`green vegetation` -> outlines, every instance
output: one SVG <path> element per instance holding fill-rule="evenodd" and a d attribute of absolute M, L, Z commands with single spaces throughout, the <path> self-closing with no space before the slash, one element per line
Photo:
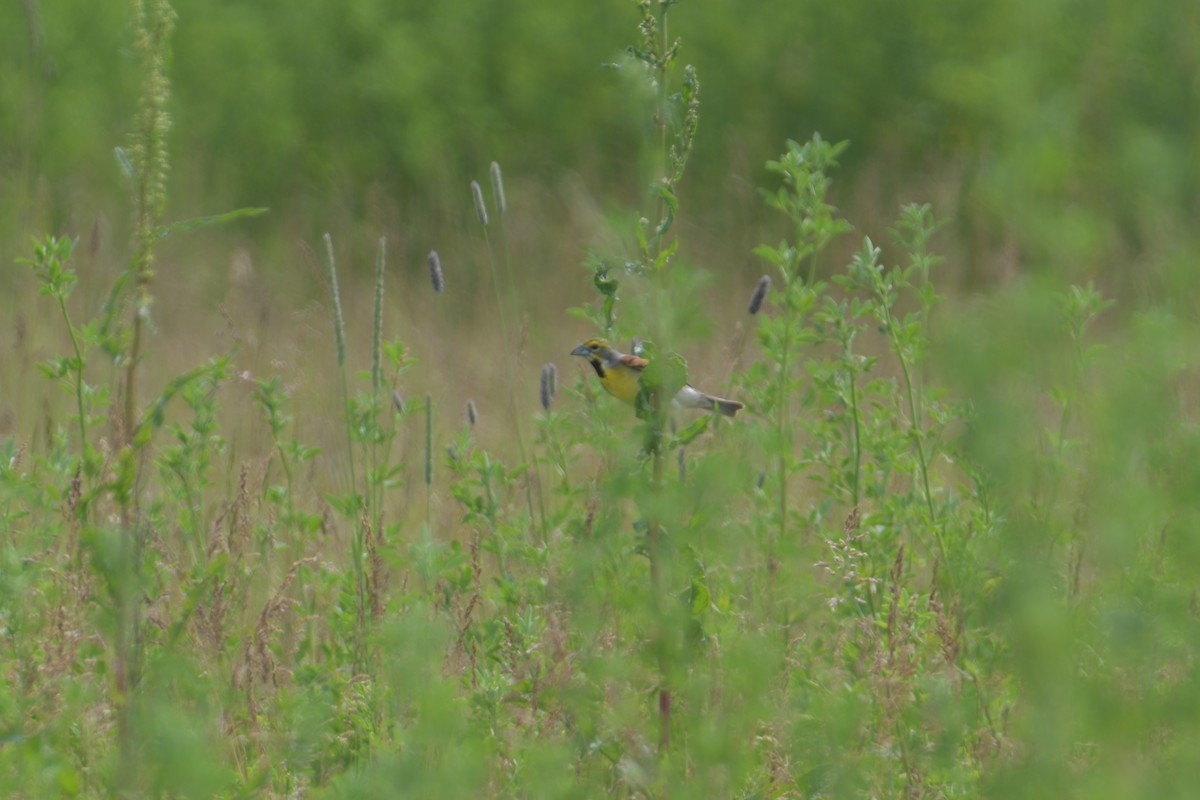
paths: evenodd
<path fill-rule="evenodd" d="M 1065 2 L 949 12 L 946 4 L 787 3 L 750 17 L 737 5 L 644 0 L 569 10 L 535 4 L 231 4 L 134 0 L 132 15 L 100 4 L 22 5 L 27 26 L 0 34 L 25 61 L 0 84 L 0 106 L 17 109 L 0 224 L 13 265 L 0 275 L 0 655 L 0 787 L 12 797 L 1187 797 L 1194 791 L 1200 696 L 1196 661 L 1200 435 L 1194 417 L 1196 313 L 1194 113 L 1169 75 L 1188 65 L 1196 13 L 1175 2 L 1079 9 Z M 634 409 L 616 402 L 565 353 L 592 334 L 626 343 L 650 359 Z M 686 381 L 746 403 L 735 419 L 671 411 L 666 400 Z M 122 98 L 119 109 L 82 92 L 81 64 Z M 909 181 L 950 206 L 913 202 Z"/>

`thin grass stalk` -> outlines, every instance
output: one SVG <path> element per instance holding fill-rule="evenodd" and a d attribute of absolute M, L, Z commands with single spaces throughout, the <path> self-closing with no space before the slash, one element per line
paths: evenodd
<path fill-rule="evenodd" d="M 431 250 L 427 257 L 429 276 L 437 307 L 436 320 L 435 346 L 440 350 L 444 350 L 446 345 L 446 314 L 444 304 L 440 299 L 446 288 L 443 267 L 438 250 Z M 427 393 L 425 397 L 425 451 L 423 475 L 425 490 L 426 529 L 432 534 L 431 498 L 433 470 L 432 402 L 431 394 Z"/>
<path fill-rule="evenodd" d="M 384 288 L 384 275 L 386 264 L 386 237 L 380 237 L 377 251 L 373 316 L 373 329 L 371 374 L 373 399 L 378 401 L 378 395 L 382 382 L 381 370 Z"/>
<path fill-rule="evenodd" d="M 910 224 L 908 229 L 912 231 L 911 252 L 911 264 L 919 278 L 919 283 L 914 288 L 920 304 L 920 318 L 922 326 L 928 331 L 932 314 L 933 303 L 936 297 L 932 290 L 926 291 L 926 287 L 930 285 L 930 270 L 942 259 L 929 253 L 928 246 L 929 239 L 942 225 L 933 215 L 932 208 L 928 205 L 917 206 L 911 205 L 906 207 L 904 217 Z M 916 375 L 916 396 L 918 408 L 924 413 L 926 409 L 923 375 Z M 923 428 L 926 420 L 922 418 L 919 422 Z"/>
<path fill-rule="evenodd" d="M 943 531 L 944 523 L 940 521 L 935 509 L 929 478 L 928 462 L 924 446 L 924 435 L 920 421 L 921 416 L 918 409 L 911 365 L 904 349 L 896 334 L 896 322 L 892 315 L 885 292 L 881 289 L 877 292 L 882 312 L 884 325 L 901 368 L 904 385 L 904 394 L 909 413 L 909 431 L 917 457 L 921 490 L 929 518 L 930 525 L 933 530 L 943 566 L 949 578 L 950 584 L 954 586 L 954 571 L 949 559 Z"/>
<path fill-rule="evenodd" d="M 860 502 L 861 490 L 861 464 L 862 458 L 861 435 L 861 422 L 858 401 L 857 379 L 858 374 L 854 364 L 852 351 L 847 341 L 845 355 L 850 366 L 846 373 L 849 383 L 849 396 L 852 427 L 853 466 L 852 507 L 857 508 Z"/>
<path fill-rule="evenodd" d="M 124 403 L 119 439 L 125 456 L 135 461 L 136 437 L 137 371 L 142 359 L 143 326 L 150 312 L 155 247 L 159 239 L 160 219 L 166 199 L 166 177 L 168 169 L 167 134 L 171 122 L 166 110 L 170 89 L 166 69 L 175 14 L 166 0 L 155 0 L 147 7 L 145 0 L 134 0 L 132 10 L 135 48 L 145 70 L 135 140 L 131 149 L 136 170 L 134 197 L 135 254 L 126 273 L 118 282 L 132 279 L 135 293 L 124 388 Z M 132 788 L 139 761 L 132 728 L 133 695 L 140 679 L 142 665 L 141 594 L 137 589 L 143 554 L 143 528 L 140 522 L 140 475 L 134 475 L 128 490 L 116 492 L 124 536 L 121 541 L 122 566 L 129 571 L 114 594 L 118 622 L 114 641 L 117 718 L 119 742 L 118 785 L 122 791 Z"/>
<path fill-rule="evenodd" d="M 337 362 L 339 370 L 343 409 L 349 411 L 349 391 L 345 365 L 346 355 L 344 315 L 340 295 L 332 237 L 328 232 L 323 235 L 326 255 L 327 277 L 331 294 L 334 317 L 334 328 Z M 359 496 L 356 471 L 353 455 L 353 436 L 350 419 L 346 416 L 345 425 L 352 497 L 357 500 Z"/>
<path fill-rule="evenodd" d="M 424 481 L 426 489 L 426 527 L 432 536 L 431 496 L 431 490 L 433 475 L 433 461 L 432 450 L 433 446 L 432 423 L 432 405 L 431 394 L 427 393 L 425 399 L 425 446 L 424 469 Z"/>
<path fill-rule="evenodd" d="M 512 270 L 507 229 L 506 204 L 506 197 L 501 170 L 498 163 L 493 160 L 489 169 L 493 191 L 493 196 L 500 222 L 498 226 L 504 265 L 506 276 L 510 318 L 515 321 L 518 314 L 518 306 L 515 281 Z"/>
<path fill-rule="evenodd" d="M 777 540 L 768 545 L 768 575 L 773 577 L 778 568 L 777 547 L 787 539 L 789 503 L 788 495 L 789 479 L 788 471 L 792 442 L 788 414 L 790 407 L 790 349 L 794 322 L 793 318 L 794 312 L 789 301 L 785 306 L 784 337 L 777 378 L 776 435 L 776 443 L 779 448 L 777 469 L 779 474 L 779 515 Z"/>
<path fill-rule="evenodd" d="M 516 337 L 503 301 L 496 266 L 496 253 L 489 233 L 487 212 L 478 182 L 472 180 L 471 189 L 477 215 L 482 226 L 496 305 L 506 340 L 512 349 L 511 360 L 505 367 L 505 380 L 508 391 L 510 408 L 521 464 L 529 464 L 516 397 L 515 374 L 518 370 Z M 537 518 L 533 498 L 533 479 L 527 470 L 524 478 L 527 507 L 532 525 L 537 525 Z M 541 537 L 544 543 L 548 536 L 544 512 L 541 516 Z M 511 270 L 506 250 L 505 260 L 511 295 L 512 290 Z"/>
<path fill-rule="evenodd" d="M 652 604 L 652 611 L 655 620 L 656 658 L 659 684 L 657 696 L 659 732 L 658 739 L 659 754 L 664 755 L 669 751 L 672 708 L 672 695 L 669 680 L 669 664 L 667 660 L 667 644 L 664 640 L 668 634 L 664 618 L 664 606 L 665 588 L 663 578 L 662 527 L 656 513 L 649 520 L 647 530 L 647 548 L 650 565 Z M 656 496 L 661 496 L 664 485 L 664 457 L 662 451 L 662 415 L 656 415 L 655 445 L 653 451 L 652 490 Z"/>
<path fill-rule="evenodd" d="M 80 437 L 81 455 L 81 465 L 85 474 L 91 474 L 87 428 L 87 416 L 85 412 L 83 367 L 84 363 L 82 352 L 76 333 L 71 325 L 65 303 L 65 298 L 60 296 L 58 300 L 61 312 L 67 325 L 69 335 L 77 366 L 75 385 L 75 395 Z M 80 511 L 81 519 L 86 519 L 87 509 L 85 505 Z"/>
<path fill-rule="evenodd" d="M 362 558 L 371 564 L 370 577 L 364 581 L 364 607 L 370 610 L 368 620 L 378 618 L 381 607 L 379 580 L 379 548 L 383 535 L 383 465 L 387 463 L 390 441 L 381 457 L 380 451 L 383 434 L 380 420 L 388 402 L 380 397 L 382 387 L 384 286 L 384 277 L 386 269 L 386 238 L 380 236 L 377 253 L 373 311 L 372 362 L 371 374 L 372 388 L 370 459 L 370 471 L 367 483 L 369 524 L 360 534 Z M 379 684 L 375 682 L 373 696 L 378 700 Z M 361 571 L 365 573 L 365 563 Z"/>
<path fill-rule="evenodd" d="M 557 383 L 557 366 L 552 362 L 544 365 L 541 373 L 539 385 L 539 398 L 547 419 L 553 414 L 553 406 L 555 398 Z M 553 436 L 553 431 L 551 427 L 551 450 L 556 449 L 556 443 Z M 540 472 L 539 471 L 539 503 L 542 499 Z M 545 520 L 545 509 L 543 505 L 541 512 Z"/>
<path fill-rule="evenodd" d="M 689 133 L 685 131 L 679 152 L 672 157 L 668 86 L 674 56 L 667 24 L 669 3 L 659 3 L 657 16 L 649 0 L 641 0 L 643 47 L 652 57 L 656 98 L 654 123 L 657 128 L 661 184 L 655 187 L 656 211 L 653 231 L 647 232 L 643 256 L 647 266 L 654 266 L 653 274 L 658 275 L 670 262 L 659 264 L 674 213 L 668 209 L 667 193 L 673 194 L 686 163 L 686 151 L 690 144 Z M 659 689 L 657 694 L 658 752 L 661 758 L 669 752 L 672 711 L 672 696 L 666 640 L 669 634 L 665 617 L 666 593 L 663 576 L 665 558 L 661 519 L 655 509 L 647 518 L 647 545 L 651 582 L 651 605 L 654 621 Z M 651 493 L 660 498 L 664 490 L 665 473 L 663 446 L 667 409 L 665 405 L 651 417 L 652 465 Z M 685 93 L 693 76 L 689 67 L 685 76 Z M 688 108 L 689 120 L 694 123 L 695 108 Z M 658 330 L 659 341 L 665 341 L 666 331 Z"/>
<path fill-rule="evenodd" d="M 508 295 L 511 315 L 515 320 L 519 307 L 515 280 L 513 274 L 508 231 L 506 194 L 500 165 L 494 160 L 489 168 L 493 192 L 493 198 L 500 221 L 499 227 L 503 258 L 508 287 Z M 530 505 L 531 519 L 533 515 L 533 508 L 529 497 L 530 483 L 536 493 L 541 525 L 541 533 L 543 544 L 548 540 L 548 530 L 540 470 L 535 459 L 530 465 L 534 476 L 526 476 L 527 501 Z M 522 461 L 528 464 L 523 441 L 523 433 L 518 424 L 516 428 Z M 514 413 L 517 417 L 515 379 L 511 390 Z M 514 366 L 519 369 L 519 352 L 517 362 Z"/>
<path fill-rule="evenodd" d="M 342 403 L 350 476 L 350 487 L 355 529 L 351 540 L 353 565 L 355 578 L 356 616 L 355 637 L 355 669 L 360 670 L 366 666 L 366 594 L 364 564 L 364 528 L 362 518 L 366 496 L 359 493 L 356 472 L 350 398 L 345 363 L 346 352 L 344 315 L 340 295 L 334 252 L 331 235 L 327 232 L 323 237 L 326 251 L 327 273 L 333 304 L 335 341 L 342 395 Z"/>
<path fill-rule="evenodd" d="M 400 424 L 404 422 L 405 404 L 402 394 L 397 390 L 393 388 L 389 394 L 393 412 L 389 415 L 391 422 L 390 432 L 385 441 L 385 445 L 382 457 L 382 463 L 386 465 L 394 463 L 406 465 L 410 463 L 407 453 L 410 448 L 410 431 L 406 426 L 403 430 Z M 402 480 L 404 495 L 402 502 L 404 507 L 408 508 L 414 481 Z M 395 462 L 391 458 L 393 450 L 398 451 L 398 456 Z M 393 381 L 393 386 L 397 382 L 398 376 Z"/>
<path fill-rule="evenodd" d="M 371 452 L 370 479 L 367 487 L 369 495 L 368 502 L 371 512 L 371 519 L 377 532 L 381 532 L 382 516 L 382 477 L 380 471 L 380 464 L 379 449 L 381 434 L 378 423 L 386 403 L 381 404 L 380 394 L 383 382 L 382 373 L 384 286 L 384 276 L 386 268 L 386 237 L 380 237 L 377 252 L 374 297 L 371 375 L 372 393 L 372 418 L 377 429 L 373 432 L 370 448 Z"/>

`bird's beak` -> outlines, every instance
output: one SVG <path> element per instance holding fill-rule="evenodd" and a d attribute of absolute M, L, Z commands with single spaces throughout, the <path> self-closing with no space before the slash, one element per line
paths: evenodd
<path fill-rule="evenodd" d="M 584 344 L 582 344 L 571 351 L 570 355 L 574 356 L 578 356 L 587 358 L 590 354 L 588 347 Z"/>

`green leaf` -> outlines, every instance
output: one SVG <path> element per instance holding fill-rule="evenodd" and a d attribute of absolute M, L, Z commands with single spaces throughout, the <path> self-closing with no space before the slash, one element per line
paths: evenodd
<path fill-rule="evenodd" d="M 675 441 L 680 446 L 684 446 L 689 444 L 708 430 L 712 417 L 711 415 L 705 415 L 698 418 L 676 434 Z"/>
<path fill-rule="evenodd" d="M 785 262 L 786 255 L 785 254 L 787 247 L 786 243 L 781 243 L 780 247 L 772 247 L 768 245 L 760 245 L 754 248 L 752 252 L 767 261 L 778 266 L 782 266 Z"/>
<path fill-rule="evenodd" d="M 653 265 L 655 270 L 661 271 L 667 266 L 679 247 L 679 239 L 677 238 L 672 240 L 670 244 L 659 253 L 655 260 Z"/>
<path fill-rule="evenodd" d="M 669 402 L 687 382 L 687 374 L 686 361 L 677 353 L 655 355 L 656 349 L 651 341 L 642 343 L 647 348 L 649 363 L 642 373 L 638 395 L 635 401 L 635 410 L 639 418 L 648 419 L 664 414 L 669 406 Z M 664 397 L 667 402 L 660 402 Z"/>
<path fill-rule="evenodd" d="M 189 231 L 208 226 L 230 222 L 238 219 L 263 215 L 268 212 L 269 208 L 243 208 L 215 215 L 192 218 L 175 222 L 160 229 L 158 235 L 160 239 L 164 239 L 175 233 Z"/>
<path fill-rule="evenodd" d="M 344 516 L 353 519 L 359 513 L 360 505 L 357 495 L 352 494 L 347 496 L 340 496 L 328 495 L 326 498 L 332 508 Z"/>
<path fill-rule="evenodd" d="M 68 371 L 68 366 L 67 359 L 63 358 L 55 358 L 38 364 L 37 367 L 44 377 L 51 380 L 56 380 L 65 376 Z"/>

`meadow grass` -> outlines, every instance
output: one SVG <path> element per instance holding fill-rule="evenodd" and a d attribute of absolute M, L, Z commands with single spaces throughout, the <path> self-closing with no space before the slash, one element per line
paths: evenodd
<path fill-rule="evenodd" d="M 767 268 L 723 354 L 701 309 L 709 289 L 679 232 L 683 179 L 700 119 L 700 80 L 667 33 L 672 4 L 645 1 L 628 69 L 650 98 L 644 203 L 613 252 L 595 252 L 578 278 L 597 292 L 571 314 L 618 343 L 637 335 L 650 361 L 635 408 L 622 406 L 564 360 L 525 370 L 521 321 L 531 305 L 514 276 L 506 221 L 522 211 L 492 163 L 492 215 L 477 182 L 470 188 L 483 248 L 461 247 L 448 286 L 436 251 L 418 265 L 432 280 L 431 334 L 390 318 L 388 242 L 378 239 L 368 292 L 346 293 L 329 233 L 321 245 L 329 307 L 307 369 L 266 375 L 243 339 L 195 367 L 147 370 L 155 302 L 156 250 L 165 233 L 238 218 L 239 212 L 175 226 L 162 223 L 168 6 L 150 3 L 140 20 L 148 78 L 134 157 L 135 252 L 93 319 L 73 299 L 79 253 L 70 238 L 39 237 L 27 261 L 69 349 L 42 362 L 43 378 L 66 391 L 46 406 L 43 434 L 0 441 L 0 625 L 0 777 L 12 796 L 313 797 L 487 797 L 1186 796 L 1193 779 L 1196 724 L 1196 428 L 1189 418 L 1195 324 L 1165 303 L 1128 311 L 1116 334 L 1093 329 L 1116 315 L 1097 289 L 1022 283 L 984 301 L 939 296 L 938 220 L 925 204 L 901 207 L 887 243 L 862 237 L 844 264 L 835 245 L 853 235 L 829 197 L 842 146 L 814 136 L 768 163 L 767 210 L 783 215 L 788 238 L 757 249 Z M 735 419 L 670 413 L 666 399 L 687 380 L 705 389 L 720 374 L 746 407 Z M 484 346 L 458 335 L 444 304 L 471 309 L 467 287 L 490 281 L 497 329 Z M 437 384 L 430 376 L 449 369 L 470 344 L 497 363 L 476 386 Z M 322 429 L 300 424 L 293 407 L 304 393 L 329 395 Z"/>

